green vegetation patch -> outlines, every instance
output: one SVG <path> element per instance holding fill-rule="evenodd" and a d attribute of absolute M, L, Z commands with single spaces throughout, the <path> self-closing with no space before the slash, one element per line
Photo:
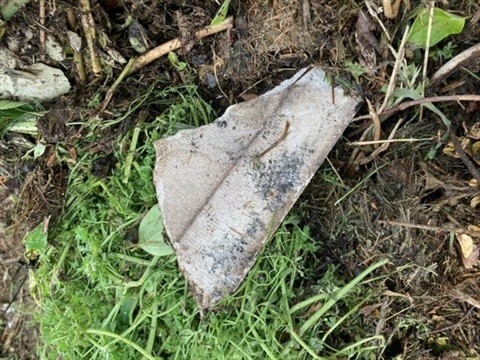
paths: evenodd
<path fill-rule="evenodd" d="M 36 247 L 40 266 L 32 275 L 31 284 L 39 309 L 36 320 L 40 325 L 42 340 L 39 351 L 42 359 L 204 359 L 303 359 L 332 357 L 370 356 L 383 342 L 382 337 L 369 337 L 363 331 L 359 311 L 374 294 L 366 282 L 367 276 L 385 261 L 367 269 L 352 281 L 346 282 L 332 265 L 326 273 L 319 273 L 320 261 L 316 258 L 321 244 L 312 238 L 308 226 L 302 226 L 296 214 L 291 214 L 280 228 L 239 290 L 223 301 L 215 310 L 202 319 L 185 282 L 178 269 L 175 256 L 167 251 L 158 253 L 139 246 L 138 229 L 143 218 L 157 202 L 152 178 L 155 158 L 153 141 L 184 128 L 195 127 L 213 121 L 213 110 L 198 95 L 194 86 L 159 91 L 154 85 L 145 97 L 133 104 L 131 108 L 163 106 L 164 112 L 141 123 L 124 136 L 120 135 L 115 149 L 116 165 L 111 176 L 99 178 L 89 172 L 98 155 L 80 151 L 76 163 L 65 162 L 71 169 L 63 214 L 49 230 L 47 245 Z M 89 141 L 96 142 L 94 128 L 116 125 L 119 121 L 106 123 L 84 124 L 92 128 Z"/>

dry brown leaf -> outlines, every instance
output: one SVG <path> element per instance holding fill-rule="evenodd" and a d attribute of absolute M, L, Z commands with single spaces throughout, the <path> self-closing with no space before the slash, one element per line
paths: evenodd
<path fill-rule="evenodd" d="M 472 232 L 476 232 L 480 233 L 480 226 L 471 224 L 467 226 L 467 229 Z"/>
<path fill-rule="evenodd" d="M 480 203 L 480 196 L 474 196 L 470 201 L 470 206 L 475 209 Z"/>
<path fill-rule="evenodd" d="M 393 297 L 398 297 L 407 299 L 410 303 L 413 303 L 413 298 L 408 294 L 402 294 L 397 292 L 389 291 L 391 290 L 386 290 L 383 294 L 383 295 Z"/>
<path fill-rule="evenodd" d="M 457 240 L 459 244 L 461 253 L 462 263 L 466 269 L 471 269 L 477 264 L 480 253 L 480 248 L 474 244 L 472 237 L 466 234 L 457 235 Z"/>

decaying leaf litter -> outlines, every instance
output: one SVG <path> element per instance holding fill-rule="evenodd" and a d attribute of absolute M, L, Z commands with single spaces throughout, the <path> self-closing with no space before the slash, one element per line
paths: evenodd
<path fill-rule="evenodd" d="M 476 234 L 475 223 L 478 216 L 475 204 L 476 189 L 470 185 L 473 176 L 464 163 L 465 159 L 475 162 L 471 144 L 462 155 L 452 140 L 451 148 L 458 150 L 442 153 L 440 148 L 433 154 L 440 138 L 444 138 L 444 126 L 426 109 L 421 122 L 414 116 L 418 109 L 418 104 L 408 110 L 399 112 L 376 125 L 373 138 L 364 132 L 364 121 L 358 120 L 346 131 L 345 138 L 356 143 L 350 146 L 340 143 L 329 156 L 330 164 L 320 171 L 298 205 L 303 224 L 312 224 L 311 235 L 321 247 L 308 257 L 317 268 L 297 284 L 297 293 L 312 291 L 329 264 L 337 265 L 346 278 L 352 278 L 374 260 L 387 257 L 399 270 L 383 269 L 381 273 L 390 275 L 384 284 L 383 293 L 357 311 L 362 330 L 371 335 L 379 331 L 389 340 L 382 353 L 385 358 L 404 354 L 411 358 L 446 355 L 455 356 L 455 350 L 474 357 L 478 337 L 474 325 L 478 315 L 478 293 L 476 271 L 463 269 L 456 239 L 450 235 L 452 229 Z M 201 92 L 218 108 L 226 106 L 231 99 L 241 95 L 255 96 L 271 88 L 289 73 L 276 70 L 288 67 L 298 69 L 314 61 L 333 72 L 337 82 L 350 73 L 359 79 L 372 106 L 369 116 L 374 118 L 375 108 L 384 102 L 381 86 L 390 82 L 394 59 L 391 51 L 377 55 L 369 74 L 353 37 L 359 8 L 373 16 L 368 8 L 376 4 L 319 4 L 310 0 L 308 12 L 304 11 L 305 4 L 252 2 L 246 6 L 231 5 L 231 14 L 246 15 L 246 27 L 237 19 L 232 45 L 226 46 L 232 39 L 223 33 L 212 39 L 213 53 L 207 43 L 195 44 L 190 52 L 179 56 L 197 69 L 203 85 Z M 471 39 L 478 38 L 477 4 L 466 1 L 459 4 L 440 7 L 468 18 L 461 34 L 449 38 L 430 50 L 428 74 L 434 73 L 446 59 L 476 44 Z M 392 97 L 395 105 L 417 97 L 424 52 L 415 49 L 411 58 L 407 49 L 406 56 L 399 65 Z M 151 30 L 158 34 L 162 24 L 166 25 L 157 45 L 178 36 L 173 7 L 157 5 L 147 10 L 126 2 L 125 6 L 134 13 L 147 29 L 149 18 L 157 20 Z M 477 63 L 473 59 L 468 68 L 454 71 L 436 92 L 427 95 L 450 95 L 450 101 L 461 95 L 475 95 Z M 468 103 L 464 113 L 456 104 L 440 102 L 435 105 L 453 121 L 452 128 L 462 144 L 464 134 L 471 134 L 477 110 L 474 102 Z M 402 4 L 396 17 L 388 21 L 381 12 L 373 34 L 378 41 L 384 37 L 380 22 L 388 31 L 393 49 L 399 50 L 403 26 L 418 4 L 412 3 L 410 9 Z M 117 138 L 135 122 L 136 116 L 127 116 L 118 130 L 102 129 L 95 136 L 102 141 L 90 145 L 99 160 L 115 147 Z M 158 60 L 140 75 L 143 85 L 137 83 L 138 95 L 166 68 L 171 68 L 170 81 L 181 81 L 186 75 L 165 60 Z M 207 25 L 214 16 L 215 6 L 189 3 L 183 12 L 195 30 Z M 131 104 L 132 87 L 120 85 L 106 110 L 120 113 Z M 341 347 L 349 342 L 349 332 L 340 330 L 330 345 Z M 64 153 L 72 160 L 81 147 L 67 142 Z M 71 108 L 86 103 L 81 96 L 66 104 Z M 396 126 L 395 134 L 386 149 L 376 143 L 390 137 Z M 267 44 L 277 44 L 279 48 L 261 48 L 259 37 Z M 93 9 L 98 30 L 102 25 L 101 18 Z M 84 104 L 77 110 L 83 114 L 89 114 Z M 349 159 L 353 148 L 360 157 Z M 163 111 L 151 107 L 150 111 L 157 115 Z M 208 88 L 208 82 L 218 84 L 218 88 Z M 366 106 L 358 115 L 369 114 Z M 69 122 L 77 121 L 74 114 Z M 110 175 L 108 165 L 104 174 Z M 32 6 L 32 14 L 39 10 Z M 376 150 L 377 157 L 369 157 Z"/>

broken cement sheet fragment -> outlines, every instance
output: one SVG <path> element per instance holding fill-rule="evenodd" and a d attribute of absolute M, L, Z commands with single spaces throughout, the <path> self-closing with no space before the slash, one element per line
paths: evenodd
<path fill-rule="evenodd" d="M 13 54 L 9 50 L 0 48 L 0 99 L 13 98 L 23 101 L 48 101 L 58 97 L 68 92 L 70 88 L 70 84 L 68 80 L 61 70 L 46 65 L 41 63 L 37 63 L 27 67 L 23 67 L 21 70 L 15 69 L 17 62 Z"/>
<path fill-rule="evenodd" d="M 157 160 L 154 177 L 159 205 L 163 213 L 166 231 L 175 250 L 180 268 L 189 282 L 203 314 L 220 300 L 237 289 L 266 243 L 273 234 L 351 120 L 361 99 L 359 95 L 345 95 L 341 88 L 335 88 L 333 98 L 331 84 L 325 80 L 325 73 L 317 68 L 302 70 L 293 77 L 267 93 L 253 100 L 229 107 L 224 115 L 211 124 L 192 130 L 179 131 L 176 135 L 155 142 Z"/>

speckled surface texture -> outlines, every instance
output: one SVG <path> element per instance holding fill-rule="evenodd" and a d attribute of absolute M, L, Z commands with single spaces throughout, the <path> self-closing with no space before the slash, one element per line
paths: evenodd
<path fill-rule="evenodd" d="M 188 280 L 198 303 L 204 313 L 225 296 L 236 290 L 254 263 L 258 255 L 318 169 L 353 117 L 361 98 L 357 95 L 346 96 L 341 88 L 335 88 L 334 104 L 332 97 L 332 88 L 323 71 L 317 68 L 311 69 L 307 68 L 299 71 L 295 76 L 267 93 L 253 100 L 228 108 L 224 115 L 211 124 L 194 130 L 181 131 L 174 136 L 156 141 L 157 158 L 155 181 L 159 203 L 164 215 L 166 232 L 176 251 L 180 268 Z"/>

